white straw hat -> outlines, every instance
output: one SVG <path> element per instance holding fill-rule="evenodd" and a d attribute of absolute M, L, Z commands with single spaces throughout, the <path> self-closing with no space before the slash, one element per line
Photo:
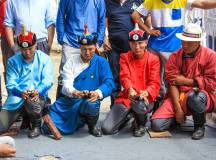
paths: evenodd
<path fill-rule="evenodd" d="M 180 40 L 187 41 L 201 41 L 203 40 L 202 35 L 202 30 L 200 26 L 196 24 L 190 23 L 189 24 L 188 23 L 184 29 L 183 33 L 176 33 L 176 37 L 180 39 Z"/>

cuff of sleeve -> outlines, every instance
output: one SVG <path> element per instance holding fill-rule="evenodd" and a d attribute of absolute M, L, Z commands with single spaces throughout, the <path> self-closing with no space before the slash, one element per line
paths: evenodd
<path fill-rule="evenodd" d="M 72 93 L 76 90 L 73 86 L 73 88 L 67 88 L 63 86 L 61 91 L 62 93 L 63 94 L 68 97 L 73 98 Z"/>
<path fill-rule="evenodd" d="M 149 100 L 152 101 L 157 97 L 153 96 L 154 95 L 154 91 L 152 89 L 148 88 L 146 90 L 148 93 L 149 94 L 148 97 Z"/>
<path fill-rule="evenodd" d="M 203 89 L 204 89 L 204 87 L 203 78 L 201 77 L 195 77 L 194 79 L 196 84 L 198 88 Z"/>
<path fill-rule="evenodd" d="M 16 88 L 13 88 L 12 91 L 13 96 L 14 95 L 22 98 L 22 91 Z"/>
<path fill-rule="evenodd" d="M 99 95 L 99 99 L 103 99 L 103 95 L 101 90 L 99 89 L 96 90 L 96 91 Z"/>

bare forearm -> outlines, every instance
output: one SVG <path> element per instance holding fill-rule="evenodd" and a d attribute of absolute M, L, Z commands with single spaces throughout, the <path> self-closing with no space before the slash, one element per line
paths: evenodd
<path fill-rule="evenodd" d="M 14 40 L 14 33 L 12 28 L 10 27 L 6 27 L 5 30 L 6 38 L 8 42 L 10 48 L 12 49 L 14 46 L 15 45 Z"/>
<path fill-rule="evenodd" d="M 192 4 L 192 8 L 195 8 L 208 9 L 216 8 L 216 0 L 195 0 Z"/>
<path fill-rule="evenodd" d="M 179 91 L 177 87 L 175 86 L 170 86 L 169 90 L 169 94 L 171 98 L 173 106 L 174 106 L 175 111 L 179 110 L 180 108 L 181 110 L 179 100 Z"/>
<path fill-rule="evenodd" d="M 150 34 L 151 33 L 151 29 L 146 25 L 143 23 L 141 15 L 136 11 L 134 11 L 132 15 L 132 18 L 134 22 L 138 23 L 138 24 L 141 29 L 146 31 L 146 32 Z"/>
<path fill-rule="evenodd" d="M 186 78 L 184 84 L 184 85 L 191 86 L 195 87 L 196 85 L 195 81 L 193 80 L 195 79 L 192 79 Z"/>
<path fill-rule="evenodd" d="M 50 48 L 52 45 L 55 32 L 55 26 L 54 25 L 50 25 L 48 28 L 48 44 Z"/>

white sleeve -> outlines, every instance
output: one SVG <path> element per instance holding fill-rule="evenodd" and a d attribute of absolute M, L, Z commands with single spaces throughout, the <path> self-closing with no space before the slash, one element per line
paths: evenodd
<path fill-rule="evenodd" d="M 186 9 L 188 9 L 188 10 L 192 9 L 191 6 L 195 0 L 187 0 Z"/>
<path fill-rule="evenodd" d="M 148 15 L 149 11 L 148 9 L 144 8 L 143 4 L 142 4 L 135 10 L 141 14 L 141 15 L 146 16 Z"/>
<path fill-rule="evenodd" d="M 62 79 L 63 77 L 62 83 L 63 87 L 62 85 L 62 93 L 67 96 L 70 97 L 72 97 L 72 92 L 76 89 L 73 86 L 75 75 L 74 77 L 74 72 L 73 70 L 74 66 L 72 65 L 74 65 L 72 60 L 70 58 L 67 62 L 66 60 L 65 66 L 64 64 L 63 71 L 61 73 Z"/>
<path fill-rule="evenodd" d="M 99 89 L 96 90 L 96 91 L 99 95 L 99 99 L 103 99 L 103 95 L 101 90 Z"/>

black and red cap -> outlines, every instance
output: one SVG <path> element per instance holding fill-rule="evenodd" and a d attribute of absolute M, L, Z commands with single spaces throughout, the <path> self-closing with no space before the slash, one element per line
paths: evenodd
<path fill-rule="evenodd" d="M 141 41 L 149 39 L 148 38 L 147 33 L 144 31 L 140 29 L 139 28 L 137 23 L 135 23 L 135 26 L 134 30 L 130 31 L 129 33 L 128 40 L 131 41 Z"/>
<path fill-rule="evenodd" d="M 24 49 L 27 48 L 31 47 L 36 43 L 37 39 L 35 34 L 31 32 L 27 32 L 25 28 L 25 26 L 23 26 L 22 31 L 22 32 L 17 38 L 17 42 L 18 46 Z"/>

